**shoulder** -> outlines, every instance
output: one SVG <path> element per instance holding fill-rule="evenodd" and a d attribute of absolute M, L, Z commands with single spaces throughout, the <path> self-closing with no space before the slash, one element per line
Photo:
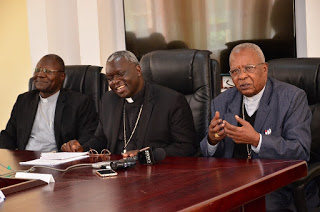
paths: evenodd
<path fill-rule="evenodd" d="M 114 91 L 111 90 L 106 92 L 102 95 L 101 100 L 103 102 L 107 101 L 109 104 L 111 100 L 112 103 L 113 101 L 121 99 Z"/>
<path fill-rule="evenodd" d="M 228 103 L 232 101 L 233 101 L 233 100 L 238 93 L 239 93 L 236 87 L 234 87 L 229 89 L 228 89 L 220 94 L 211 101 L 214 103 L 226 104 Z"/>
<path fill-rule="evenodd" d="M 37 96 L 39 96 L 39 91 L 35 90 L 31 90 L 31 91 L 26 92 L 18 95 L 17 100 L 18 101 L 27 101 L 32 99 Z"/>
<path fill-rule="evenodd" d="M 89 96 L 85 94 L 78 92 L 67 89 L 61 89 L 60 92 L 60 94 L 58 98 L 58 101 L 64 101 L 72 103 L 72 105 L 85 104 L 94 104 L 93 99 Z"/>
<path fill-rule="evenodd" d="M 291 99 L 296 96 L 304 96 L 306 95 L 305 91 L 291 84 L 284 82 L 278 80 L 273 78 L 269 77 L 272 87 L 272 95 L 276 95 L 280 97 L 281 98 L 288 99 L 286 98 Z"/>
<path fill-rule="evenodd" d="M 81 99 L 85 99 L 89 98 L 89 96 L 85 94 L 78 92 L 67 89 L 61 89 L 60 91 L 60 95 L 65 95 L 69 98 L 72 98 L 77 99 L 77 98 Z"/>

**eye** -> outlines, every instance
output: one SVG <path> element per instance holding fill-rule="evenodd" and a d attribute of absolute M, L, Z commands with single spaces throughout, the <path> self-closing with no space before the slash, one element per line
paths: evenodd
<path fill-rule="evenodd" d="M 126 73 L 126 71 L 121 71 L 123 72 L 119 72 L 118 75 L 120 76 L 124 76 Z"/>
<path fill-rule="evenodd" d="M 252 65 L 248 65 L 244 67 L 246 71 L 254 71 L 252 70 L 256 67 Z"/>
<path fill-rule="evenodd" d="M 39 68 L 35 68 L 34 71 L 34 72 L 39 73 L 40 71 L 40 69 Z"/>
<path fill-rule="evenodd" d="M 234 70 L 230 70 L 230 74 L 232 75 L 237 74 L 241 71 L 238 69 L 232 69 Z"/>

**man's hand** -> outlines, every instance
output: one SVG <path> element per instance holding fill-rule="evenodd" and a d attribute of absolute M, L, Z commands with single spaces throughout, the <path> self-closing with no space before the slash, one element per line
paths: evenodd
<path fill-rule="evenodd" d="M 83 148 L 77 140 L 71 140 L 68 142 L 63 144 L 61 148 L 62 151 L 67 152 L 83 152 Z"/>
<path fill-rule="evenodd" d="M 136 156 L 138 154 L 139 150 L 129 150 L 131 151 L 127 151 L 127 152 L 122 154 L 123 158 Z"/>
<path fill-rule="evenodd" d="M 208 135 L 208 140 L 211 145 L 215 145 L 226 137 L 225 131 L 224 128 L 224 123 L 222 123 L 222 119 L 220 119 L 220 115 L 218 111 L 217 110 L 214 117 L 211 121 L 209 126 Z"/>
<path fill-rule="evenodd" d="M 256 132 L 249 122 L 246 121 L 242 119 L 237 115 L 236 114 L 235 119 L 242 125 L 241 127 L 235 126 L 231 124 L 224 120 L 223 122 L 224 124 L 224 128 L 226 135 L 227 136 L 231 138 L 234 142 L 241 144 L 249 144 L 254 146 L 257 147 L 259 143 L 260 136 L 258 132 Z"/>

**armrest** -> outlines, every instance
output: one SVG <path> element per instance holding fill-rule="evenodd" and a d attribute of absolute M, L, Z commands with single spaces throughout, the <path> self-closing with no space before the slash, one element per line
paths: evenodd
<path fill-rule="evenodd" d="M 317 177 L 320 176 L 320 162 L 315 162 L 317 163 L 313 163 L 308 166 L 308 175 L 303 178 L 293 183 L 296 186 L 302 187 L 301 186 L 305 187 L 308 183 Z"/>

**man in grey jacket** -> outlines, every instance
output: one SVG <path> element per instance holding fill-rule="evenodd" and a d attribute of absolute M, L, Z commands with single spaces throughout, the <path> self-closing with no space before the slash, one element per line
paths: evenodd
<path fill-rule="evenodd" d="M 237 46 L 232 50 L 229 60 L 230 66 L 230 74 L 235 85 L 235 87 L 226 91 L 213 100 L 211 106 L 213 117 L 209 127 L 207 136 L 202 140 L 200 145 L 203 155 L 209 157 L 237 158 L 260 159 L 264 158 L 273 159 L 292 159 L 309 160 L 311 143 L 311 134 L 310 130 L 311 116 L 311 112 L 308 105 L 306 94 L 304 91 L 292 85 L 268 77 L 268 65 L 261 50 L 257 45 L 249 43 L 245 43 Z M 291 194 L 286 187 L 267 196 L 266 201 L 267 210 L 289 209 L 294 210 L 294 206 Z"/>

